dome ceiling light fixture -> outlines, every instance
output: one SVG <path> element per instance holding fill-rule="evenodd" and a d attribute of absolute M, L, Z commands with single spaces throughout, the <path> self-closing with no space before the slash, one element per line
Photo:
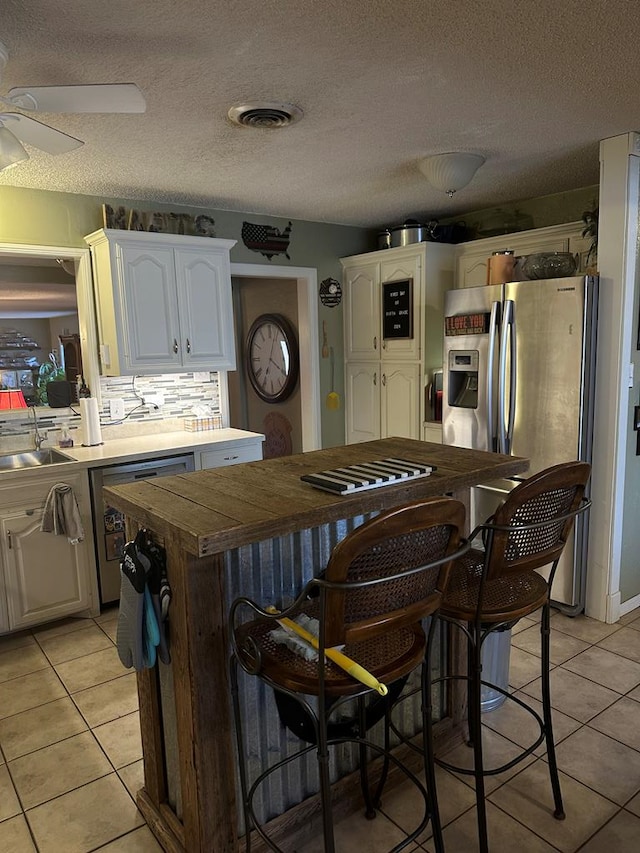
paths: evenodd
<path fill-rule="evenodd" d="M 428 157 L 419 162 L 419 167 L 421 171 L 434 188 L 443 191 L 451 198 L 455 192 L 467 186 L 477 171 L 485 161 L 484 157 L 477 154 L 461 152 L 449 152 Z"/>
<path fill-rule="evenodd" d="M 274 102 L 242 103 L 231 107 L 228 112 L 228 118 L 232 124 L 243 127 L 267 129 L 277 129 L 287 127 L 300 120 L 304 114 L 302 110 L 294 104 Z"/>
<path fill-rule="evenodd" d="M 1 172 L 22 162 L 29 158 L 29 155 L 23 146 L 10 130 L 9 130 L 0 119 L 0 172 Z"/>

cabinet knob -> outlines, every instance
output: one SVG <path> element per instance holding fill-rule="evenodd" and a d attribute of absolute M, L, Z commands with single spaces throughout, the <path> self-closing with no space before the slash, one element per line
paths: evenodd
<path fill-rule="evenodd" d="M 174 338 L 173 347 L 173 351 L 176 355 L 177 354 L 179 349 L 177 339 Z"/>
<path fill-rule="evenodd" d="M 186 340 L 186 349 L 188 354 L 190 354 L 191 350 L 191 345 L 190 340 L 188 337 Z"/>
<path fill-rule="evenodd" d="M 233 455 L 231 456 L 225 456 L 224 459 L 226 461 L 232 461 L 238 459 L 238 455 Z"/>
<path fill-rule="evenodd" d="M 374 350 L 377 350 L 377 336 L 374 336 L 373 341 L 373 346 Z"/>
<path fill-rule="evenodd" d="M 373 377 L 373 382 L 374 386 L 377 385 L 377 374 L 378 373 L 374 372 Z"/>
<path fill-rule="evenodd" d="M 386 374 L 383 373 L 381 379 L 382 377 L 382 385 L 385 386 L 386 386 Z"/>

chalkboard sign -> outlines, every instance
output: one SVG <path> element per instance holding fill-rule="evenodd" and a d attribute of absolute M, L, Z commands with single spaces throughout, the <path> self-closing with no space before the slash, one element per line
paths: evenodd
<path fill-rule="evenodd" d="M 413 338 L 412 279 L 406 279 L 397 281 L 383 283 L 383 339 L 402 339 Z"/>

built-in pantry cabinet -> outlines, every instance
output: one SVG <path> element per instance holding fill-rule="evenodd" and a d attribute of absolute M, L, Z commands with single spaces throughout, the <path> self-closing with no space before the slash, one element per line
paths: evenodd
<path fill-rule="evenodd" d="M 222 239 L 103 229 L 84 238 L 91 248 L 102 374 L 111 376 L 208 370 L 234 370 L 236 364 L 229 252 L 235 241 Z"/>
<path fill-rule="evenodd" d="M 392 436 L 420 438 L 425 415 L 423 389 L 431 370 L 442 363 L 443 300 L 445 291 L 453 287 L 455 246 L 435 243 L 419 243 L 414 245 L 343 258 L 345 378 L 345 427 L 347 444 Z M 401 309 L 410 311 L 408 327 L 400 337 L 385 336 L 385 307 L 383 299 L 384 284 L 399 282 L 403 289 L 409 288 L 409 298 L 402 301 Z"/>

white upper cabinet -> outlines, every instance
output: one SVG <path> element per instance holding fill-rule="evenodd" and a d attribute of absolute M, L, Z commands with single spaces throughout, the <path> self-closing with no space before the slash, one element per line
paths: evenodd
<path fill-rule="evenodd" d="M 345 268 L 346 285 L 345 289 L 346 313 L 350 320 L 345 329 L 346 360 L 378 360 L 380 356 L 381 341 L 380 318 L 381 307 L 380 294 L 379 265 L 375 263 L 364 263 Z"/>
<path fill-rule="evenodd" d="M 456 273 L 456 287 L 460 288 L 485 285 L 487 276 L 487 264 L 489 256 L 494 252 L 511 248 L 518 257 L 539 252 L 571 252 L 577 255 L 582 266 L 590 241 L 581 237 L 581 231 L 584 226 L 582 222 L 573 222 L 549 227 L 480 239 L 460 244 L 456 247 L 457 252 Z"/>
<path fill-rule="evenodd" d="M 128 375 L 147 372 L 164 373 L 194 370 L 234 370 L 236 365 L 229 251 L 236 241 L 141 232 L 102 230 L 86 237 L 92 253 L 102 373 L 106 375 Z"/>

